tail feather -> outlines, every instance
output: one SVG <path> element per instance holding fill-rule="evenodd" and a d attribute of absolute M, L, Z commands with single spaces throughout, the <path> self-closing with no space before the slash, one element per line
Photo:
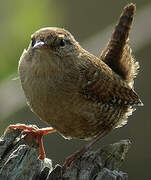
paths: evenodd
<path fill-rule="evenodd" d="M 104 51 L 102 53 L 100 59 L 102 60 L 116 73 L 132 87 L 133 83 L 133 80 L 136 76 L 138 72 L 139 65 L 138 64 L 134 59 L 131 54 L 131 50 L 129 44 L 129 34 L 133 20 L 133 19 L 136 9 L 135 5 L 132 3 L 130 4 L 128 4 L 124 9 L 120 17 L 118 24 L 117 24 L 113 33 L 111 39 L 108 44 Z"/>
<path fill-rule="evenodd" d="M 133 87 L 133 81 L 136 76 L 138 73 L 139 67 L 139 63 L 135 60 L 131 54 L 131 52 L 132 52 L 130 47 L 129 47 L 128 43 L 127 43 L 124 48 L 123 51 L 121 59 L 121 64 L 120 62 L 119 67 L 121 70 L 125 75 L 125 81 L 131 86 L 129 87 Z"/>

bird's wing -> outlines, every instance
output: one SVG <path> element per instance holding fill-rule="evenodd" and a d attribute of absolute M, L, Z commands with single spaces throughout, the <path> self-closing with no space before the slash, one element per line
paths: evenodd
<path fill-rule="evenodd" d="M 87 98 L 92 100 L 99 101 L 105 103 L 119 104 L 126 105 L 137 105 L 141 104 L 141 102 L 138 96 L 134 90 L 117 74 L 108 66 L 102 61 L 98 58 L 90 54 L 88 55 L 83 58 L 84 64 L 83 62 L 83 67 L 81 66 L 80 74 L 80 78 L 79 78 L 81 82 L 78 84 L 82 85 L 80 88 L 81 93 Z"/>

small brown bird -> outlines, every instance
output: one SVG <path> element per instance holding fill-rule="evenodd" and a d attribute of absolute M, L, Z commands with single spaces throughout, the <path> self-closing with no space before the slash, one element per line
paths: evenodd
<path fill-rule="evenodd" d="M 120 18 L 119 22 L 116 26 L 111 39 L 102 54 L 100 58 L 98 58 L 82 48 L 74 38 L 67 30 L 59 28 L 43 28 L 37 31 L 32 35 L 30 44 L 27 50 L 24 50 L 19 62 L 19 72 L 21 83 L 23 89 L 29 105 L 34 113 L 40 117 L 40 118 L 54 128 L 41 129 L 37 129 L 33 127 L 28 127 L 21 125 L 12 126 L 9 128 L 19 128 L 33 131 L 39 138 L 39 142 L 41 142 L 41 137 L 49 132 L 53 132 L 56 130 L 63 136 L 67 138 L 77 138 L 87 140 L 94 139 L 91 144 L 93 144 L 95 141 L 115 128 L 123 126 L 127 122 L 127 118 L 132 112 L 134 106 L 141 105 L 141 101 L 133 88 L 133 80 L 137 73 L 138 65 L 132 57 L 128 42 L 128 38 L 130 29 L 135 11 L 135 5 L 129 4 L 124 10 Z M 40 158 L 44 159 L 44 151 L 41 143 L 41 154 Z"/>

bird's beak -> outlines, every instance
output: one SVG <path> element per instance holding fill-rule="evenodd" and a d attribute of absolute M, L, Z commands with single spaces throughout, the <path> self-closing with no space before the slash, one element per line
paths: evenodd
<path fill-rule="evenodd" d="M 37 42 L 34 44 L 33 49 L 40 49 L 40 48 L 44 47 L 45 43 L 42 41 L 38 41 L 40 42 Z"/>

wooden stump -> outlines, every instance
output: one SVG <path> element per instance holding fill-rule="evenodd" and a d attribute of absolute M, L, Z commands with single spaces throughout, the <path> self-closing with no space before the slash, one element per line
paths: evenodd
<path fill-rule="evenodd" d="M 52 163 L 50 159 L 46 158 L 42 161 L 38 159 L 39 153 L 39 148 L 37 143 L 34 138 L 28 135 L 24 135 L 22 131 L 17 129 L 15 130 L 7 130 L 1 138 L 0 141 L 0 180 L 127 180 L 129 175 L 119 170 L 119 169 L 123 162 L 131 144 L 129 140 L 122 140 L 116 143 L 108 145 L 96 151 L 88 151 L 85 153 L 80 155 L 70 166 L 63 174 L 62 170 L 62 166 L 58 165 L 53 169 L 52 167 Z"/>

